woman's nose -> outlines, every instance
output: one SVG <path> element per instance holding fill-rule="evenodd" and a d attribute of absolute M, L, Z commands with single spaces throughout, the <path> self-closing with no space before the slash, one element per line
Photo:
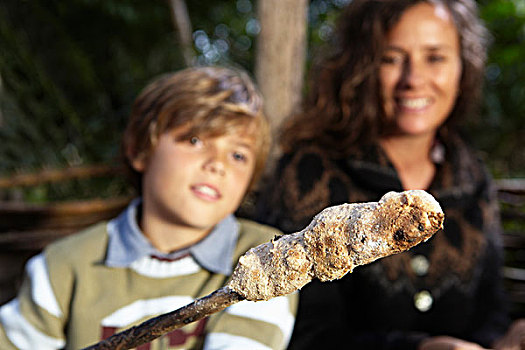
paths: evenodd
<path fill-rule="evenodd" d="M 401 82 L 400 82 L 402 86 L 407 87 L 416 87 L 424 83 L 425 78 L 424 67 L 416 62 L 409 59 L 404 62 Z"/>

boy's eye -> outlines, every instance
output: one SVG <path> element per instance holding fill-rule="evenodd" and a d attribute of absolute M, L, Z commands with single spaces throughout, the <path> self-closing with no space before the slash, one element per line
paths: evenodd
<path fill-rule="evenodd" d="M 193 136 L 188 139 L 190 140 L 188 140 L 191 145 L 198 145 L 202 144 L 202 142 L 200 138 L 196 136 Z"/>
<path fill-rule="evenodd" d="M 247 160 L 247 156 L 245 154 L 238 152 L 234 152 L 232 156 L 233 156 L 234 160 L 242 162 L 245 162 Z"/>

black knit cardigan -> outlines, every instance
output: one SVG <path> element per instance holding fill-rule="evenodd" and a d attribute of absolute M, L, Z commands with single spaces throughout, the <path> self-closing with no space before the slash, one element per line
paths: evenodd
<path fill-rule="evenodd" d="M 449 335 L 490 347 L 493 341 L 503 335 L 509 322 L 502 284 L 502 255 L 499 214 L 490 176 L 482 162 L 468 146 L 458 138 L 445 143 L 437 143 L 433 150 L 437 172 L 428 190 L 439 202 L 445 213 L 444 228 L 426 242 L 407 252 L 395 255 L 358 268 L 340 280 L 326 283 L 314 281 L 301 290 L 298 317 L 289 349 L 339 348 L 356 349 L 416 349 L 421 340 L 428 336 Z M 388 191 L 403 191 L 397 172 L 378 145 L 368 145 L 347 158 L 332 158 L 316 147 L 303 145 L 294 152 L 283 156 L 278 164 L 275 179 L 267 189 L 263 189 L 257 205 L 257 220 L 277 227 L 287 233 L 295 232 L 305 227 L 316 213 L 328 206 L 344 203 L 376 201 Z"/>

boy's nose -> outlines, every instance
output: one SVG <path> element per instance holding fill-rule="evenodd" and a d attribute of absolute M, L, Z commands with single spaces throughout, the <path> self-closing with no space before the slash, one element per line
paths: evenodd
<path fill-rule="evenodd" d="M 224 159 L 218 154 L 212 154 L 207 160 L 204 164 L 204 169 L 213 173 L 215 173 L 221 176 L 225 174 L 225 168 Z"/>

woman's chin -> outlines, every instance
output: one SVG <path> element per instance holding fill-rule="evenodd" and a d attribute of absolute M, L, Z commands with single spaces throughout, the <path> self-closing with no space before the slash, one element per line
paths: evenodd
<path fill-rule="evenodd" d="M 429 124 L 422 120 L 418 120 L 414 121 L 409 121 L 398 123 L 397 126 L 398 134 L 406 136 L 415 136 L 413 137 L 421 136 L 421 137 L 430 135 L 434 135 L 436 132 L 438 127 L 433 125 L 429 125 Z"/>

